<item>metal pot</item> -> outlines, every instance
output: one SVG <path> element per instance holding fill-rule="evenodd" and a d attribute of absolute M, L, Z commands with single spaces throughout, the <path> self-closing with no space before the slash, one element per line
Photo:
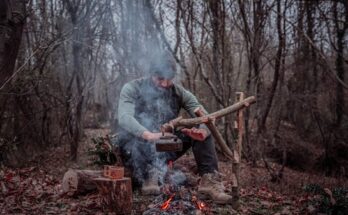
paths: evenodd
<path fill-rule="evenodd" d="M 173 135 L 169 135 L 167 136 L 163 136 L 158 140 L 155 143 L 157 152 L 171 152 L 182 151 L 183 145 L 182 141 L 177 136 Z"/>

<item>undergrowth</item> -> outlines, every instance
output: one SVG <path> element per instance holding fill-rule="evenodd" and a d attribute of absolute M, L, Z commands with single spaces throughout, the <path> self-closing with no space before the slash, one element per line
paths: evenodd
<path fill-rule="evenodd" d="M 330 215 L 344 215 L 348 214 L 348 189 L 346 188 L 341 187 L 337 187 L 331 190 L 327 188 L 324 188 L 316 184 L 310 184 L 303 187 L 304 191 L 311 194 L 314 194 L 314 197 L 310 199 L 308 203 L 312 205 L 316 208 L 318 213 L 324 213 Z"/>

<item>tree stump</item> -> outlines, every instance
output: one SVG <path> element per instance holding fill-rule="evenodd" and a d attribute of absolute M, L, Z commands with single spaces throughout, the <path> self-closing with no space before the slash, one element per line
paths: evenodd
<path fill-rule="evenodd" d="M 102 207 L 105 212 L 115 212 L 117 215 L 122 214 L 131 214 L 132 210 L 132 193 L 131 178 L 114 179 L 101 177 L 99 178 L 95 178 L 94 181 L 97 186 L 99 192 L 100 198 L 100 203 Z"/>
<path fill-rule="evenodd" d="M 67 195 L 71 196 L 96 190 L 96 186 L 93 180 L 94 179 L 102 176 L 102 171 L 100 170 L 79 170 L 69 169 L 64 175 L 62 183 L 63 192 L 69 194 Z"/>

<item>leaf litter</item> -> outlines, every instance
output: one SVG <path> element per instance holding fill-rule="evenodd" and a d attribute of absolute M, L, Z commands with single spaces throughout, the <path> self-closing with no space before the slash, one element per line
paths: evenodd
<path fill-rule="evenodd" d="M 90 137 L 99 134 L 104 135 L 108 131 L 100 131 L 92 130 L 84 141 L 85 149 L 81 149 L 81 158 L 78 163 L 69 162 L 67 150 L 67 146 L 49 149 L 44 155 L 41 155 L 41 162 L 31 162 L 28 167 L 22 168 L 16 168 L 0 167 L 0 214 L 104 214 L 99 204 L 97 192 L 72 197 L 63 193 L 61 185 L 61 180 L 65 171 L 70 167 L 75 168 L 88 169 L 88 158 L 83 157 L 88 145 Z M 335 179 L 330 179 L 331 181 L 323 183 L 320 179 L 308 174 L 286 169 L 283 184 L 270 183 L 266 169 L 260 165 L 257 168 L 245 163 L 241 163 L 241 173 L 240 206 L 236 211 L 229 207 L 216 205 L 211 209 L 216 214 L 273 214 L 278 215 L 285 214 L 314 214 L 318 212 L 314 206 L 309 204 L 316 196 L 301 191 L 303 183 L 316 181 L 325 186 L 337 184 Z M 177 165 L 187 175 L 193 179 L 193 185 L 197 187 L 197 173 L 195 167 L 195 162 L 191 153 L 178 160 Z M 136 189 L 133 196 L 133 214 L 140 214 L 147 209 L 154 197 L 141 196 Z M 229 190 L 232 183 L 230 179 L 231 170 L 231 166 L 229 162 L 220 162 L 220 170 L 222 173 L 224 183 Z M 303 181 L 304 177 L 308 181 Z"/>

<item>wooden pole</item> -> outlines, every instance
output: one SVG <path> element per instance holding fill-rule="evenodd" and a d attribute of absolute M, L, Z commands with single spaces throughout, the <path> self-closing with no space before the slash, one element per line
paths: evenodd
<path fill-rule="evenodd" d="M 243 110 L 239 110 L 237 113 L 238 123 L 237 122 L 238 128 L 238 139 L 236 147 L 236 151 L 237 150 L 239 155 L 241 156 L 242 150 L 242 144 L 244 132 L 244 115 Z M 242 92 L 238 92 L 235 94 L 237 94 L 239 98 L 236 98 L 240 101 L 244 100 L 244 93 Z"/>
<path fill-rule="evenodd" d="M 233 206 L 235 209 L 239 207 L 239 186 L 240 182 L 239 178 L 240 174 L 240 164 L 241 160 L 242 144 L 244 132 L 244 120 L 243 111 L 241 108 L 237 113 L 237 118 L 235 122 L 235 128 L 238 133 L 238 137 L 233 151 L 234 155 L 234 159 L 232 165 L 232 172 L 233 180 L 232 178 L 233 183 L 232 186 Z M 236 95 L 237 95 L 236 99 L 237 103 L 244 100 L 244 93 L 242 92 L 237 92 Z"/>

